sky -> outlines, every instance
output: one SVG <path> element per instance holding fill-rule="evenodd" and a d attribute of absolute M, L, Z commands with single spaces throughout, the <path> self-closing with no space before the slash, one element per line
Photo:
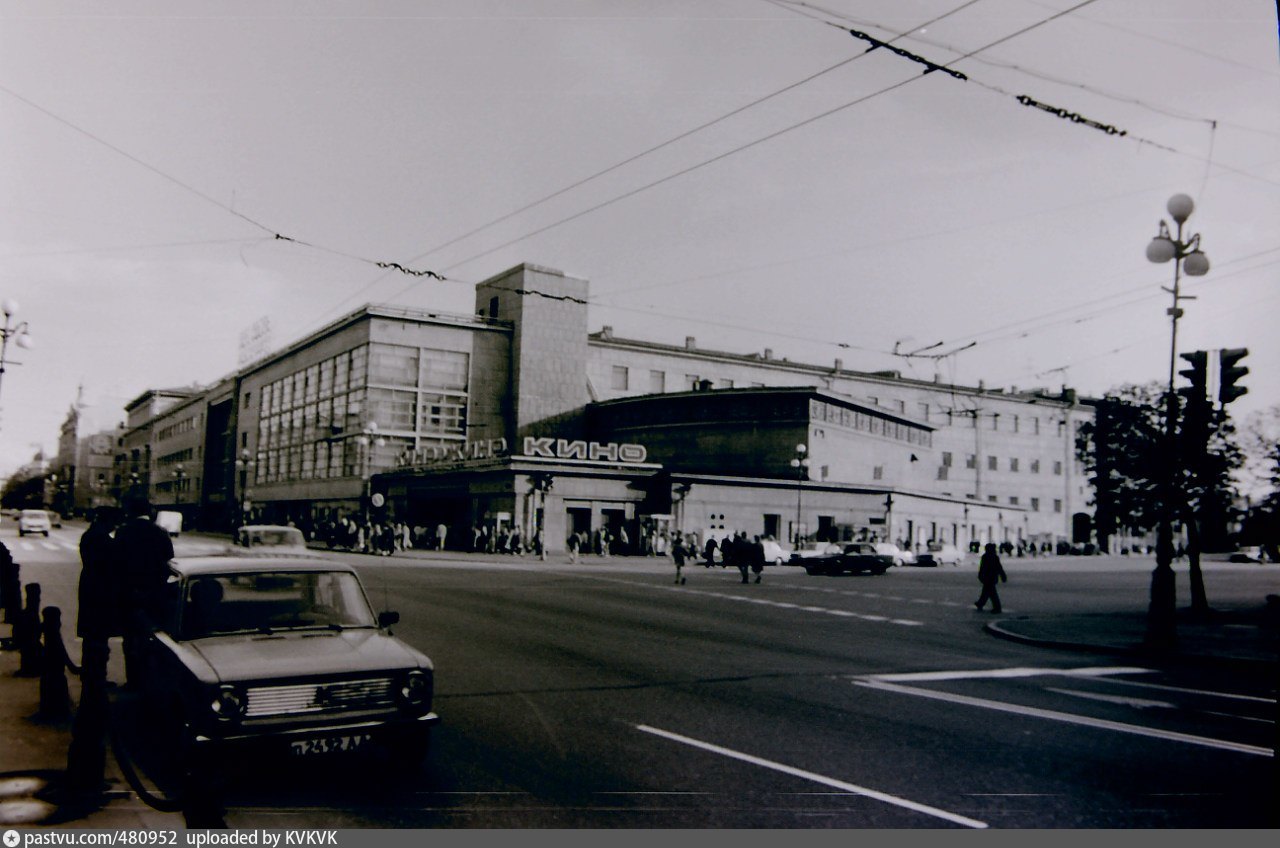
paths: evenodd
<path fill-rule="evenodd" d="M 57 446 L 58 427 L 79 396 L 88 419 L 105 428 L 123 420 L 123 405 L 149 388 L 209 383 L 236 370 L 241 334 L 265 317 L 277 348 L 370 301 L 470 314 L 476 282 L 525 261 L 590 280 L 592 331 L 609 324 L 617 336 L 746 353 L 772 349 L 774 356 L 995 388 L 1071 387 L 1094 396 L 1120 384 L 1168 380 L 1172 268 L 1144 258 L 1172 194 L 1188 193 L 1197 203 L 1186 232 L 1200 234 L 1211 272 L 1184 280 L 1178 350 L 1249 347 L 1248 394 L 1232 406 L 1237 418 L 1280 404 L 1280 84 L 1275 3 L 1267 0 L 417 0 L 401 2 L 0 0 L 0 297 L 15 303 L 0 394 L 0 477 Z M 33 347 L 13 345 L 24 321 Z M 378 262 L 434 273 L 411 277 Z M 850 29 L 893 45 L 877 50 Z"/>

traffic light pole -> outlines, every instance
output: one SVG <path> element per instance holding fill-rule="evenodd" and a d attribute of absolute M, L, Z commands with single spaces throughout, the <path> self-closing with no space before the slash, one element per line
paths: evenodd
<path fill-rule="evenodd" d="M 1175 385 L 1178 320 L 1182 313 L 1180 306 L 1180 261 L 1175 257 L 1172 304 L 1167 313 L 1171 316 L 1171 340 L 1165 418 L 1164 453 L 1156 547 L 1156 565 L 1152 575 L 1146 639 L 1152 647 L 1169 648 L 1176 642 L 1176 581 L 1172 566 L 1174 554 L 1172 534 L 1172 520 L 1176 455 L 1175 427 L 1178 416 L 1178 405 Z M 1178 221 L 1176 245 L 1182 242 L 1182 222 Z"/>
<path fill-rule="evenodd" d="M 1207 447 L 1209 426 L 1208 375 L 1208 352 L 1195 351 L 1179 355 L 1190 363 L 1190 368 L 1179 373 L 1189 378 L 1190 386 L 1177 392 L 1185 392 L 1186 402 L 1182 418 L 1180 462 L 1172 473 L 1182 470 L 1188 475 L 1187 481 L 1198 500 L 1194 509 L 1189 497 L 1179 497 L 1178 506 L 1187 535 L 1187 553 L 1189 565 L 1189 580 L 1192 614 L 1198 616 L 1206 615 L 1209 610 L 1200 559 L 1201 547 L 1201 522 L 1205 499 L 1204 457 Z"/>

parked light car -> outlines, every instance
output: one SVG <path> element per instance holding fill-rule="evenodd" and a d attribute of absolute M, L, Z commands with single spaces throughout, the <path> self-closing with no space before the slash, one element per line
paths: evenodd
<path fill-rule="evenodd" d="M 954 566 L 962 564 L 965 560 L 965 554 L 953 545 L 930 543 L 927 550 L 916 557 L 915 565 L 930 567 L 942 565 L 950 565 Z"/>
<path fill-rule="evenodd" d="M 25 509 L 20 512 L 18 519 L 18 527 L 20 536 L 24 536 L 30 533 L 40 533 L 48 538 L 51 527 L 51 523 L 47 512 L 39 509 Z"/>
<path fill-rule="evenodd" d="M 775 565 L 782 565 L 790 560 L 792 552 L 790 549 L 785 548 L 776 541 L 772 539 L 762 539 L 762 543 L 764 550 L 764 556 L 766 564 Z"/>
<path fill-rule="evenodd" d="M 801 543 L 790 553 L 789 562 L 793 565 L 801 565 L 805 559 L 840 553 L 842 549 L 838 543 L 815 541 L 806 541 Z"/>
<path fill-rule="evenodd" d="M 260 547 L 286 549 L 306 549 L 305 538 L 300 530 L 295 527 L 276 525 L 247 525 L 239 528 L 235 541 L 236 545 L 248 548 Z"/>
<path fill-rule="evenodd" d="M 181 532 L 183 521 L 181 512 L 175 511 L 162 510 L 157 512 L 155 519 L 155 523 L 167 532 L 174 538 L 178 537 Z"/>
<path fill-rule="evenodd" d="M 895 565 L 899 566 L 916 564 L 916 557 L 913 552 L 899 548 L 896 544 L 887 542 L 878 542 L 873 544 L 877 553 L 890 557 Z"/>
<path fill-rule="evenodd" d="M 876 547 L 869 543 L 847 543 L 842 546 L 836 546 L 836 552 L 808 558 L 801 560 L 806 572 L 811 575 L 828 575 L 869 572 L 877 575 L 884 574 L 893 563 L 892 558 L 888 555 L 877 552 Z"/>
<path fill-rule="evenodd" d="M 380 746 L 401 766 L 414 767 L 426 756 L 432 727 L 440 718 L 432 709 L 434 674 L 431 659 L 389 633 L 399 616 L 389 611 L 374 615 L 354 568 L 332 560 L 242 555 L 171 560 L 165 602 L 159 606 L 154 631 L 144 646 L 143 692 L 164 722 L 166 749 L 201 762 L 249 746 L 289 757 L 317 757 Z"/>

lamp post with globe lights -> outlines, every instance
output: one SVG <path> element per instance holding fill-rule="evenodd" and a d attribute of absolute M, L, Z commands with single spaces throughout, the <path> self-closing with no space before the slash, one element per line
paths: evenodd
<path fill-rule="evenodd" d="M 1178 322 L 1183 313 L 1179 302 L 1195 298 L 1181 294 L 1180 281 L 1183 270 L 1189 276 L 1203 276 L 1209 271 L 1209 260 L 1201 250 L 1199 233 L 1184 235 L 1184 226 L 1194 209 L 1193 199 L 1184 193 L 1170 197 L 1166 208 L 1177 226 L 1173 235 L 1164 219 L 1160 221 L 1157 234 L 1147 246 L 1145 255 L 1152 263 L 1174 262 L 1173 288 L 1161 287 L 1172 295 L 1172 304 L 1167 312 L 1171 319 L 1171 338 L 1165 420 L 1163 473 L 1156 547 L 1156 566 L 1153 572 L 1148 617 L 1148 641 L 1158 646 L 1168 646 L 1175 640 L 1176 584 L 1171 564 L 1174 552 L 1172 527 L 1175 495 L 1176 429 L 1179 411 L 1175 383 Z M 1198 590 L 1203 595 L 1203 583 Z"/>
<path fill-rule="evenodd" d="M 248 448 L 243 448 L 235 461 L 235 467 L 239 480 L 239 513 L 236 524 L 242 524 L 247 523 L 247 513 L 250 508 L 248 482 L 248 473 L 252 465 L 252 454 Z"/>
<path fill-rule="evenodd" d="M 807 476 L 807 472 L 810 465 L 810 460 L 807 455 L 807 444 L 801 443 L 795 446 L 796 456 L 790 460 L 790 466 L 797 471 L 797 504 L 796 519 L 794 531 L 794 541 L 795 549 L 798 550 L 801 542 L 802 500 L 802 485 Z"/>
<path fill-rule="evenodd" d="M 0 380 L 2 380 L 7 362 L 7 348 L 10 338 L 14 339 L 15 344 L 19 347 L 26 349 L 33 348 L 34 342 L 29 332 L 27 322 L 23 321 L 15 325 L 12 320 L 18 309 L 18 304 L 12 300 L 6 299 L 0 302 L 0 309 L 4 316 L 4 323 L 0 330 Z"/>

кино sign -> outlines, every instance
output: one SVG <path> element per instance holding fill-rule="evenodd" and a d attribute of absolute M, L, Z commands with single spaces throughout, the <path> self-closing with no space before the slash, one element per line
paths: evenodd
<path fill-rule="evenodd" d="M 525 456 L 561 459 L 572 459 L 629 463 L 644 463 L 647 458 L 647 451 L 644 446 L 631 443 L 602 443 L 591 441 L 558 439 L 550 437 L 525 437 L 523 451 Z"/>

